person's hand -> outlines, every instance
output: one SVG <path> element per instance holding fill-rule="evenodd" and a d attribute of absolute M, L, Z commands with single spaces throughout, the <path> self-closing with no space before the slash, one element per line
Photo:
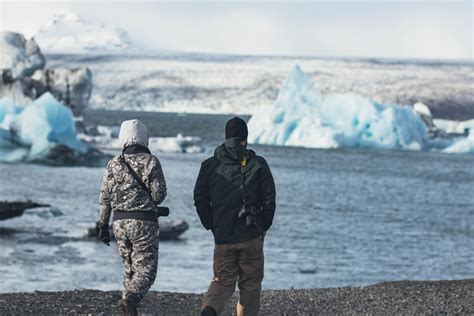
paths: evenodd
<path fill-rule="evenodd" d="M 99 238 L 105 245 L 110 246 L 110 241 L 111 241 L 110 237 L 109 226 L 105 224 L 99 223 L 98 222 L 99 234 Z"/>

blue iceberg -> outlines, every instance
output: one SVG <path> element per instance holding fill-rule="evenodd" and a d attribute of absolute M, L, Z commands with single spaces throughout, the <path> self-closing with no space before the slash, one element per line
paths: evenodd
<path fill-rule="evenodd" d="M 443 152 L 450 153 L 467 153 L 474 154 L 474 129 L 471 129 L 467 137 L 456 141 L 451 145 L 444 149 Z"/>
<path fill-rule="evenodd" d="M 296 146 L 314 148 L 336 148 L 340 147 L 421 150 L 427 150 L 432 148 L 434 142 L 429 138 L 428 128 L 419 115 L 412 107 L 393 104 L 385 104 L 353 94 L 335 94 L 322 97 L 316 88 L 314 82 L 301 70 L 299 66 L 295 66 L 280 90 L 277 98 L 270 109 L 265 109 L 254 114 L 249 121 L 249 143 L 285 146 Z M 458 144 L 465 152 L 467 144 Z"/>
<path fill-rule="evenodd" d="M 88 149 L 87 145 L 78 140 L 73 115 L 70 109 L 58 102 L 50 93 L 46 93 L 26 107 L 19 107 L 10 98 L 4 98 L 0 100 L 0 161 L 6 161 L 10 162 L 19 161 L 27 161 L 40 160 L 45 157 L 57 146 L 64 146 L 73 152 L 80 154 L 86 153 Z"/>

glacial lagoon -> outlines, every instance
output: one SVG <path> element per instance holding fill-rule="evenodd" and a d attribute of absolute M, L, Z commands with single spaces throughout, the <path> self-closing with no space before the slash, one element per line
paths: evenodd
<path fill-rule="evenodd" d="M 408 279 L 427 280 L 472 278 L 474 274 L 472 245 L 474 238 L 474 197 L 472 193 L 474 182 L 474 156 L 467 154 L 458 155 L 430 152 L 390 151 L 354 149 L 325 150 L 266 146 L 251 146 L 257 153 L 267 158 L 277 183 L 277 210 L 274 224 L 265 241 L 266 258 L 264 288 L 270 289 L 297 288 L 313 288 L 370 284 L 382 281 Z M 0 271 L 3 275 L 0 292 L 43 290 L 68 290 L 79 288 L 119 290 L 122 278 L 121 261 L 115 246 L 107 247 L 99 242 L 83 237 L 83 232 L 94 224 L 98 217 L 98 193 L 104 169 L 100 167 L 56 167 L 34 164 L 0 164 L 0 199 L 19 200 L 29 199 L 53 205 L 49 208 L 27 210 L 22 217 L 0 222 Z M 166 114 L 166 121 L 171 122 L 166 135 L 159 133 L 160 119 L 151 129 L 155 136 L 169 136 L 185 131 L 185 136 L 200 136 L 204 152 L 191 154 L 154 152 L 161 160 L 167 181 L 169 195 L 164 203 L 171 208 L 171 219 L 185 219 L 191 227 L 179 240 L 160 243 L 159 273 L 152 290 L 188 292 L 204 292 L 212 275 L 212 260 L 213 242 L 211 233 L 202 228 L 193 207 L 192 192 L 201 161 L 213 153 L 213 148 L 220 143 L 220 130 L 228 116 Z M 98 123 L 106 124 L 129 117 L 133 112 L 98 112 L 88 114 Z M 142 114 L 152 120 L 164 114 Z M 196 132 L 192 135 L 186 132 L 191 127 Z"/>

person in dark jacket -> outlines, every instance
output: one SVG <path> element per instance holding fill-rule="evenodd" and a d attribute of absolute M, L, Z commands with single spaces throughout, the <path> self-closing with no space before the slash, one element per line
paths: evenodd
<path fill-rule="evenodd" d="M 265 159 L 256 155 L 254 151 L 246 148 L 248 132 L 245 121 L 236 117 L 227 122 L 225 130 L 225 143 L 217 147 L 213 156 L 202 163 L 194 190 L 194 198 L 196 209 L 202 224 L 207 230 L 211 230 L 215 241 L 213 270 L 214 275 L 203 301 L 201 315 L 216 315 L 220 313 L 235 290 L 236 281 L 240 292 L 240 297 L 237 307 L 237 315 L 257 315 L 260 307 L 260 294 L 264 271 L 263 239 L 265 234 L 272 225 L 275 209 L 275 186 L 271 171 Z"/>

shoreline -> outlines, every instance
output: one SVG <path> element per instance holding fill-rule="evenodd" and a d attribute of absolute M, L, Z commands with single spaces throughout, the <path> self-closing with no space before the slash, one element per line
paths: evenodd
<path fill-rule="evenodd" d="M 268 290 L 262 291 L 260 315 L 274 315 L 285 314 L 289 315 L 336 314 L 456 314 L 474 314 L 474 279 L 447 281 L 400 281 L 386 282 L 360 287 L 352 287 L 309 289 Z M 118 291 L 106 291 L 83 289 L 71 291 L 49 292 L 38 291 L 34 292 L 0 293 L 0 314 L 67 314 L 111 315 L 120 313 L 116 303 L 122 293 Z M 203 294 L 193 294 L 152 291 L 148 293 L 138 308 L 139 314 L 156 315 L 198 315 Z M 221 315 L 235 314 L 235 306 L 237 298 L 236 292 Z"/>

